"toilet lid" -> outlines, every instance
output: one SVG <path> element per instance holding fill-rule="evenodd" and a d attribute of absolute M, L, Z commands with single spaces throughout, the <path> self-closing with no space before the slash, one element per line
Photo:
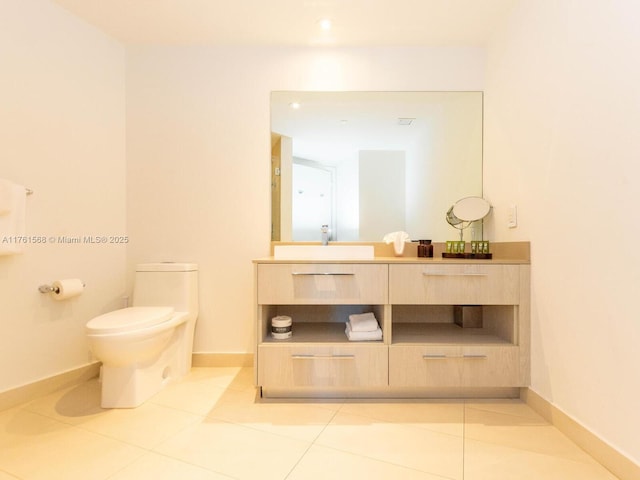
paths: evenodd
<path fill-rule="evenodd" d="M 118 333 L 135 330 L 142 328 L 153 326 L 166 321 L 171 317 L 174 311 L 174 307 L 129 307 L 104 314 L 94 318 L 89 321 L 86 326 L 87 330 L 94 334 Z"/>

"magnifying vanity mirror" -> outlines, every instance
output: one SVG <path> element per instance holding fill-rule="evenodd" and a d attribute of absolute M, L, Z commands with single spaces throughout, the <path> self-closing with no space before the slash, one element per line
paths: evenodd
<path fill-rule="evenodd" d="M 491 211 L 491 204 L 484 198 L 472 196 L 463 198 L 459 200 L 453 205 L 449 209 L 446 214 L 446 219 L 449 224 L 460 231 L 460 240 L 463 240 L 463 230 L 471 226 L 473 222 L 478 222 L 485 218 Z"/>
<path fill-rule="evenodd" d="M 328 225 L 331 241 L 380 241 L 387 232 L 407 231 L 412 239 L 426 238 L 444 242 L 451 230 L 441 215 L 459 198 L 482 195 L 482 92 L 310 92 L 280 91 L 271 94 L 272 186 L 272 241 L 320 241 L 322 225 Z"/>

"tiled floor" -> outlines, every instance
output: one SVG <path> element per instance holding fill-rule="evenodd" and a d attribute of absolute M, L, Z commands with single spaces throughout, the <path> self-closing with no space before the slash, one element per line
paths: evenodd
<path fill-rule="evenodd" d="M 610 480 L 616 478 L 520 401 L 306 401 L 259 401 L 252 385 L 252 369 L 227 368 L 195 368 L 185 380 L 169 386 L 137 409 L 102 410 L 99 406 L 100 385 L 95 380 L 0 413 L 0 479 L 129 480 L 303 479 L 512 480 L 530 479 L 541 480 Z"/>

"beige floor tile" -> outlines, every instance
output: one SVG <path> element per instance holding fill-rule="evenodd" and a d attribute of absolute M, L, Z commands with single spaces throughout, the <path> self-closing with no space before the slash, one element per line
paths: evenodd
<path fill-rule="evenodd" d="M 0 480 L 19 480 L 18 477 L 11 475 L 2 471 L 0 471 Z"/>
<path fill-rule="evenodd" d="M 444 480 L 442 476 L 433 475 L 369 458 L 319 446 L 312 446 L 292 471 L 286 480 L 356 480 L 360 479 L 375 480 L 387 480 L 391 479 L 406 480 Z"/>
<path fill-rule="evenodd" d="M 467 408 L 465 412 L 465 438 L 538 453 L 576 461 L 593 462 L 592 458 L 572 442 L 558 430 L 540 417 L 536 419 L 472 408 Z"/>
<path fill-rule="evenodd" d="M 546 420 L 522 401 L 518 399 L 480 399 L 476 400 L 465 400 L 465 407 L 485 411 L 514 416 L 523 417 L 535 421 L 542 422 L 546 422 Z"/>
<path fill-rule="evenodd" d="M 462 479 L 463 437 L 450 435 L 411 426 L 389 423 L 362 416 L 346 414 L 339 412 L 319 436 L 315 444 L 329 447 L 355 454 L 436 475 L 458 479 Z"/>
<path fill-rule="evenodd" d="M 348 402 L 341 408 L 340 413 L 366 416 L 387 422 L 423 428 L 442 433 L 463 436 L 463 425 L 464 405 L 463 401 L 451 400 L 398 400 L 394 401 L 384 400 L 361 401 Z"/>
<path fill-rule="evenodd" d="M 0 459 L 7 448 L 14 447 L 19 447 L 26 444 L 44 439 L 61 432 L 67 431 L 70 427 L 69 425 L 44 416 L 29 412 L 20 408 L 13 408 L 0 413 Z M 3 467 L 0 462 L 0 469 Z"/>
<path fill-rule="evenodd" d="M 91 418 L 102 414 L 107 410 L 100 408 L 101 386 L 96 378 L 82 384 L 56 392 L 35 400 L 27 404 L 24 408 L 29 411 L 41 414 L 65 423 L 76 425 L 80 424 Z"/>
<path fill-rule="evenodd" d="M 237 390 L 235 389 L 227 388 L 217 400 L 215 406 L 216 407 L 226 404 L 240 404 L 249 405 L 261 401 L 258 390 L 254 388 L 254 389 Z"/>
<path fill-rule="evenodd" d="M 310 442 L 314 440 L 331 420 L 335 414 L 334 410 L 320 407 L 307 403 L 292 402 L 264 403 L 259 401 L 252 403 L 240 403 L 226 402 L 214 408 L 208 417 L 212 419 L 217 419 L 246 426 L 267 432 Z"/>
<path fill-rule="evenodd" d="M 259 403 L 264 404 L 272 404 L 276 405 L 280 404 L 303 405 L 312 406 L 319 408 L 330 410 L 334 412 L 339 411 L 343 404 L 343 400 L 339 399 L 325 398 L 261 398 L 257 388 L 252 387 L 251 389 L 238 390 L 234 389 L 227 389 L 224 394 L 219 400 L 216 406 L 221 406 L 227 404 L 255 404 Z"/>
<path fill-rule="evenodd" d="M 25 410 L 13 413 L 8 421 L 4 415 L 0 422 L 2 429 L 0 436 L 0 469 L 25 480 L 87 480 L 103 480 L 145 453 L 141 449 Z"/>
<path fill-rule="evenodd" d="M 472 440 L 465 440 L 464 480 L 575 480 L 613 480 L 617 478 L 594 461 L 589 463 L 571 460 L 555 456 L 549 455 Z"/>
<path fill-rule="evenodd" d="M 145 455 L 113 476 L 108 480 L 229 480 L 233 478 L 228 476 L 212 472 L 203 468 L 161 455 L 153 453 L 150 453 Z"/>
<path fill-rule="evenodd" d="M 233 389 L 240 390 L 254 390 L 256 387 L 254 377 L 255 379 L 253 368 L 251 367 L 244 367 L 239 369 L 238 373 L 234 377 L 231 382 L 228 386 Z"/>
<path fill-rule="evenodd" d="M 156 404 L 199 415 L 206 416 L 215 406 L 219 402 L 221 397 L 225 394 L 225 389 L 210 382 L 205 379 L 199 381 L 189 380 L 170 385 L 152 397 L 149 402 Z"/>
<path fill-rule="evenodd" d="M 302 404 L 330 410 L 336 412 L 341 409 L 344 404 L 345 400 L 338 398 L 279 398 L 259 397 L 258 391 L 256 391 L 256 402 L 260 402 L 266 404 Z"/>
<path fill-rule="evenodd" d="M 242 380 L 245 376 L 241 367 L 194 367 L 182 381 L 191 382 L 191 381 L 198 382 L 203 381 L 221 388 L 226 388 L 238 383 L 239 381 L 242 386 L 245 382 Z"/>
<path fill-rule="evenodd" d="M 194 368 L 186 378 L 168 386 L 137 409 L 100 409 L 100 385 L 96 379 L 33 401 L 25 405 L 0 412 L 0 480 L 126 480 L 130 479 L 179 480 L 265 479 L 312 480 L 316 478 L 357 479 L 461 479 L 468 480 L 612 480 L 616 478 L 520 400 L 413 400 L 261 399 L 253 382 L 253 368 Z"/>
<path fill-rule="evenodd" d="M 239 390 L 255 390 L 253 367 L 194 367 L 184 380 L 189 381 L 196 381 L 205 380 L 210 383 L 221 388 Z"/>
<path fill-rule="evenodd" d="M 131 409 L 114 409 L 104 410 L 101 415 L 94 416 L 80 424 L 81 428 L 147 449 L 151 448 L 187 427 L 201 421 L 204 417 L 156 404 L 147 402 L 138 407 Z"/>
<path fill-rule="evenodd" d="M 242 426 L 207 418 L 206 422 L 188 428 L 159 445 L 154 450 L 159 453 L 239 479 L 255 480 L 256 478 L 282 480 L 302 456 L 309 446 L 309 442 L 304 442 Z"/>

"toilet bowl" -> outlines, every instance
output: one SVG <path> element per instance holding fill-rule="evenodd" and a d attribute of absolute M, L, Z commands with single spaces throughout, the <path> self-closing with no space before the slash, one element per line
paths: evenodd
<path fill-rule="evenodd" d="M 163 263 L 137 265 L 132 307 L 113 311 L 94 318 L 87 323 L 86 330 L 89 346 L 96 358 L 102 361 L 101 376 L 102 385 L 101 404 L 102 408 L 130 408 L 138 406 L 156 393 L 168 383 L 183 377 L 190 371 L 194 330 L 198 308 L 197 285 L 197 266 L 193 264 Z"/>

